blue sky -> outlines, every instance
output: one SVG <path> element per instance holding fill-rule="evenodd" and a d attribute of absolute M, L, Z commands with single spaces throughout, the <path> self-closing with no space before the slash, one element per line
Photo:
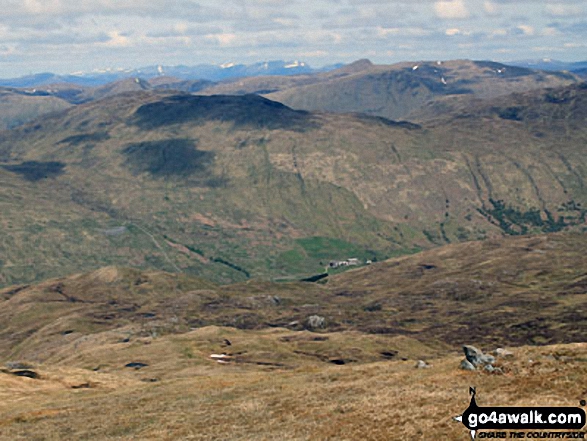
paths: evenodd
<path fill-rule="evenodd" d="M 152 0 L 0 0 L 0 78 L 46 71 L 65 73 L 105 68 L 124 68 L 158 64 L 166 65 L 233 62 L 242 63 L 270 60 L 303 60 L 316 67 L 337 62 L 350 62 L 360 58 L 368 58 L 377 63 L 389 64 L 405 60 L 487 59 L 501 61 L 546 58 L 574 61 L 587 60 L 587 0 L 313 0 L 178 0 L 165 2 Z"/>

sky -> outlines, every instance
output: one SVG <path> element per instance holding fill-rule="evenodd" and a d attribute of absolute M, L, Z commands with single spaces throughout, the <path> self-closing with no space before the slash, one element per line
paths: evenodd
<path fill-rule="evenodd" d="M 587 0 L 219 0 L 0 0 L 0 77 L 5 78 L 43 72 L 63 74 L 109 68 L 135 68 L 151 65 L 181 65 L 241 63 L 275 60 L 302 60 L 315 67 L 367 58 L 376 63 L 387 64 L 403 61 L 464 59 L 507 61 L 548 58 L 566 61 L 587 61 Z"/>

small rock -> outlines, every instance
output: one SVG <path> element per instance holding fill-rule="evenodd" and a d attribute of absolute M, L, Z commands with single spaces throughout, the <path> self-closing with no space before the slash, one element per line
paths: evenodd
<path fill-rule="evenodd" d="M 306 323 L 308 329 L 313 329 L 324 328 L 325 324 L 325 318 L 317 315 L 313 315 L 309 317 L 308 316 Z"/>
<path fill-rule="evenodd" d="M 419 359 L 415 367 L 419 369 L 423 369 L 430 368 L 430 365 L 424 361 Z"/>
<path fill-rule="evenodd" d="M 141 369 L 148 366 L 149 365 L 144 363 L 138 362 L 132 362 L 125 365 L 125 367 L 129 368 L 133 368 L 137 370 Z"/>
<path fill-rule="evenodd" d="M 488 364 L 484 366 L 484 370 L 491 373 L 492 372 L 494 372 L 495 368 L 490 364 Z"/>
<path fill-rule="evenodd" d="M 513 352 L 503 348 L 497 348 L 494 352 L 495 357 L 509 358 L 514 356 Z"/>
<path fill-rule="evenodd" d="M 473 371 L 477 370 L 476 369 L 474 365 L 470 362 L 467 360 L 465 359 L 461 361 L 460 368 L 464 370 Z"/>

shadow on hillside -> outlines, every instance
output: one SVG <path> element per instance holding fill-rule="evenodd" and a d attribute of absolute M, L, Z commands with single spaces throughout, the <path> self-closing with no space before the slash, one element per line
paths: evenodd
<path fill-rule="evenodd" d="M 294 110 L 282 104 L 256 95 L 230 96 L 221 95 L 209 96 L 175 95 L 156 102 L 143 105 L 136 111 L 133 123 L 144 129 L 150 130 L 169 125 L 187 123 L 203 124 L 209 121 L 229 122 L 233 123 L 234 128 L 257 128 L 275 130 L 281 129 L 301 132 L 320 127 L 316 121 L 309 112 Z"/>

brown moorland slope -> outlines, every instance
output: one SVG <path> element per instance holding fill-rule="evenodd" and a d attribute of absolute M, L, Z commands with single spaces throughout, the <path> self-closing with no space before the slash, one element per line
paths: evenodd
<path fill-rule="evenodd" d="M 220 365 L 213 361 L 197 367 L 187 358 L 181 361 L 186 366 L 176 378 L 160 379 L 147 367 L 118 375 L 79 369 L 38 366 L 39 379 L 29 379 L 0 372 L 0 439 L 21 441 L 34 439 L 165 440 L 187 439 L 200 440 L 230 439 L 235 440 L 307 440 L 311 439 L 460 441 L 471 438 L 464 426 L 452 419 L 467 409 L 469 386 L 477 386 L 477 404 L 484 406 L 565 406 L 578 407 L 585 396 L 587 349 L 585 343 L 576 344 L 515 348 L 513 357 L 502 361 L 503 375 L 459 371 L 458 366 L 461 356 L 453 355 L 431 360 L 431 368 L 415 370 L 413 361 L 389 361 L 350 366 L 306 366 L 291 370 L 284 369 L 252 368 L 238 364 Z M 149 345 L 143 345 L 143 350 L 149 353 Z"/>
<path fill-rule="evenodd" d="M 44 282 L 34 286 L 17 286 L 0 291 L 0 320 L 7 325 L 0 336 L 0 399 L 0 439 L 153 439 L 275 439 L 460 440 L 468 436 L 464 427 L 451 419 L 467 408 L 469 386 L 477 386 L 479 405 L 518 406 L 578 406 L 587 394 L 587 347 L 585 343 L 585 234 L 555 234 L 451 245 L 336 275 L 325 284 L 251 282 L 223 287 L 182 275 L 114 268 Z M 496 361 L 503 374 L 459 371 L 459 346 L 470 342 L 489 352 L 505 344 L 513 354 Z M 325 316 L 325 327 L 303 331 L 299 326 L 309 314 Z M 428 360 L 429 369 L 414 369 L 416 359 Z M 210 355 L 227 353 L 226 363 L 219 363 Z M 539 346 L 519 346 L 531 342 Z"/>
<path fill-rule="evenodd" d="M 0 290 L 0 319 L 4 325 L 0 332 L 0 357 L 44 361 L 82 337 L 131 327 L 127 334 L 145 337 L 180 333 L 204 326 L 226 326 L 246 330 L 282 328 L 298 331 L 305 329 L 333 332 L 359 332 L 382 337 L 402 336 L 439 350 L 471 340 L 485 345 L 510 345 L 567 343 L 583 341 L 587 325 L 585 235 L 581 234 L 555 234 L 541 236 L 500 239 L 451 245 L 383 262 L 330 277 L 327 283 L 271 283 L 258 281 L 222 286 L 184 275 L 109 267 L 90 273 L 49 280 L 36 285 L 18 285 Z M 313 325 L 310 316 L 321 316 L 324 320 Z M 351 353 L 341 359 L 351 362 L 357 356 Z"/>

